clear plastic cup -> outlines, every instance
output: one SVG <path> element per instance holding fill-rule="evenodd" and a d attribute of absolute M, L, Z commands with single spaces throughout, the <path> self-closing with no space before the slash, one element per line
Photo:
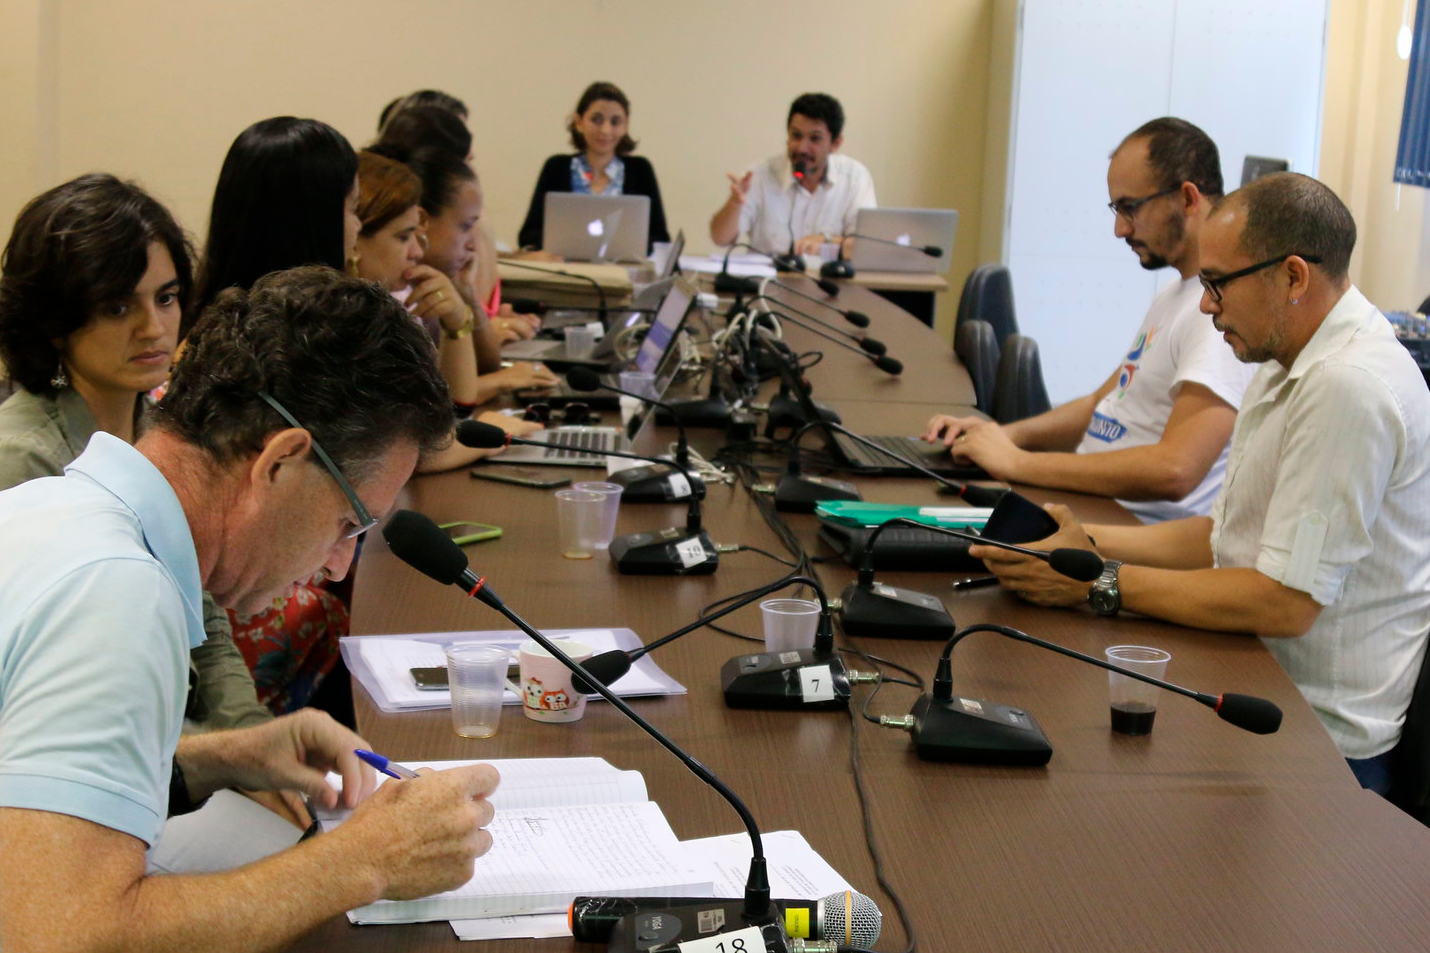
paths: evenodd
<path fill-rule="evenodd" d="M 453 643 L 445 648 L 451 703 L 453 730 L 460 736 L 470 738 L 488 738 L 496 733 L 500 717 L 510 656 L 508 649 L 486 643 Z"/>
<path fill-rule="evenodd" d="M 571 488 L 556 491 L 561 554 L 568 559 L 591 559 L 595 554 L 604 524 L 606 499 L 604 494 Z"/>
<path fill-rule="evenodd" d="M 1112 729 L 1118 733 L 1130 735 L 1147 735 L 1151 732 L 1156 713 L 1160 688 L 1116 672 L 1108 671 Z M 1108 662 L 1149 677 L 1163 679 L 1171 656 L 1164 650 L 1145 646 L 1121 645 L 1107 648 L 1104 653 Z"/>
<path fill-rule="evenodd" d="M 596 549 L 608 549 L 615 532 L 623 486 L 615 483 L 590 481 L 577 483 L 571 487 L 575 490 L 601 494 L 604 501 L 602 522 L 595 543 Z"/>
<path fill-rule="evenodd" d="M 781 598 L 767 600 L 759 603 L 762 614 L 766 653 L 775 653 L 814 647 L 820 604 L 816 602 L 802 599 Z"/>
<path fill-rule="evenodd" d="M 636 371 L 622 371 L 619 375 L 619 385 L 621 389 L 648 398 L 655 398 L 655 382 L 656 378 L 654 372 Z"/>
<path fill-rule="evenodd" d="M 570 326 L 563 329 L 568 357 L 575 358 L 585 358 L 591 355 L 602 335 L 602 331 L 599 325 L 586 324 Z"/>

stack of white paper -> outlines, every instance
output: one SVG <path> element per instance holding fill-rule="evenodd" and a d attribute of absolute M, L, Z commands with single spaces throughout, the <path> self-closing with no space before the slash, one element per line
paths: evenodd
<path fill-rule="evenodd" d="M 382 712 L 450 708 L 450 692 L 443 690 L 418 690 L 409 669 L 445 665 L 444 646 L 459 641 L 489 642 L 507 648 L 515 658 L 517 647 L 529 638 L 517 630 L 349 637 L 340 640 L 341 652 L 349 671 L 362 683 Z M 631 670 L 610 687 L 621 697 L 686 693 L 686 689 L 662 670 L 648 654 L 635 661 Z M 591 645 L 595 654 L 615 649 L 636 649 L 643 643 L 637 634 L 628 628 L 551 630 L 547 633 L 551 638 L 570 639 Z M 509 688 L 503 703 L 510 705 L 521 704 L 521 698 Z M 600 700 L 600 695 L 589 695 L 589 700 Z"/>

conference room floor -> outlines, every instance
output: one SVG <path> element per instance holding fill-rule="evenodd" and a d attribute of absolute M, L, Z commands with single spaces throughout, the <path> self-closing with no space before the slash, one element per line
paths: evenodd
<path fill-rule="evenodd" d="M 878 950 L 901 950 L 908 942 L 891 903 L 879 889 L 860 825 L 861 810 L 850 767 L 851 735 L 856 741 L 873 829 L 891 884 L 905 900 L 922 950 L 1105 950 L 1424 951 L 1430 932 L 1430 832 L 1360 788 L 1295 687 L 1254 637 L 1195 631 L 1142 618 L 1038 609 L 994 587 L 954 593 L 946 573 L 879 573 L 881 581 L 938 595 L 960 625 L 994 621 L 1096 656 L 1113 643 L 1155 644 L 1173 654 L 1168 680 L 1200 690 L 1264 695 L 1286 712 L 1280 733 L 1263 737 L 1239 731 L 1189 699 L 1164 694 L 1152 735 L 1138 739 L 1110 732 L 1104 672 L 1026 644 L 983 633 L 960 642 L 952 670 L 958 695 L 1024 706 L 1039 721 L 1055 750 L 1042 769 L 920 762 L 907 735 L 842 712 L 765 712 L 726 708 L 719 688 L 719 665 L 751 644 L 703 629 L 653 656 L 690 694 L 635 701 L 638 709 L 742 794 L 764 831 L 794 828 L 886 914 Z M 779 578 L 786 568 L 752 551 L 723 554 L 717 574 L 691 578 L 621 576 L 607 560 L 564 560 L 558 553 L 550 492 L 474 481 L 461 471 L 413 480 L 399 502 L 439 520 L 472 519 L 500 523 L 503 538 L 467 548 L 473 565 L 517 612 L 538 628 L 628 626 L 648 642 L 696 618 L 701 606 Z M 618 713 L 596 701 L 580 723 L 538 724 L 508 708 L 496 737 L 480 742 L 453 735 L 447 711 L 383 714 L 355 687 L 360 730 L 374 748 L 401 760 L 595 755 L 640 771 L 681 839 L 735 832 L 740 824 L 730 808 Z M 873 317 L 871 329 L 908 368 L 898 379 L 794 329 L 787 333 L 799 349 L 824 349 L 825 359 L 810 372 L 817 398 L 834 406 L 854 430 L 917 433 L 933 409 L 969 403 L 969 382 L 945 341 L 869 292 L 847 287 L 838 300 Z M 353 634 L 509 629 L 504 618 L 403 566 L 374 538 L 357 568 Z M 293 947 L 300 950 L 438 950 L 457 944 L 446 923 L 358 928 L 336 917 Z M 743 487 L 715 485 L 708 492 L 705 524 L 714 539 L 784 553 Z M 941 643 L 863 637 L 856 647 L 932 676 Z M 948 505 L 924 479 L 854 478 L 870 500 Z M 620 512 L 619 533 L 684 524 L 684 505 L 626 505 Z M 1027 489 L 1032 499 L 1065 501 L 1094 521 L 1131 521 L 1113 502 Z M 911 687 L 886 685 L 871 705 L 875 713 L 905 715 L 918 695 Z M 829 557 L 812 516 L 784 514 L 810 554 Z M 855 575 L 838 560 L 819 563 L 819 576 L 833 598 Z M 571 940 L 487 941 L 504 951 L 570 949 Z M 759 635 L 759 613 L 753 606 L 728 618 L 735 631 Z M 873 689 L 857 686 L 856 710 Z M 851 655 L 850 668 L 871 668 Z M 713 433 L 695 441 L 713 448 Z"/>

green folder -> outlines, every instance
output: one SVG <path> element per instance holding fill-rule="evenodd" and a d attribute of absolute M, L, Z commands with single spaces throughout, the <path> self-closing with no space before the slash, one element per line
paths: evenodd
<path fill-rule="evenodd" d="M 874 527 L 893 519 L 906 518 L 926 525 L 981 530 L 991 514 L 991 509 L 954 506 L 923 506 L 873 503 L 858 501 L 830 501 L 818 502 L 815 512 L 820 519 L 834 525 L 846 527 Z"/>

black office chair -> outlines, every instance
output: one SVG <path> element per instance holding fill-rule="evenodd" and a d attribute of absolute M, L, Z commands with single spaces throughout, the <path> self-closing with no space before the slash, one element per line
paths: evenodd
<path fill-rule="evenodd" d="M 1000 423 L 1009 423 L 1042 413 L 1051 408 L 1043 379 L 1037 345 L 1031 337 L 1013 332 L 1002 343 L 994 387 L 992 416 Z"/>
<path fill-rule="evenodd" d="M 971 288 L 965 284 L 969 294 L 967 320 L 976 319 L 988 322 L 993 328 L 997 342 L 1002 348 L 1008 336 L 1018 332 L 1010 271 L 1001 264 L 985 264 L 974 270 L 978 281 L 973 281 L 974 275 L 970 276 Z"/>
<path fill-rule="evenodd" d="M 1430 651 L 1427 651 L 1407 710 L 1400 740 L 1392 751 L 1391 766 L 1392 782 L 1386 799 L 1422 823 L 1430 825 Z"/>
<path fill-rule="evenodd" d="M 975 312 L 975 300 L 981 293 L 981 287 L 985 282 L 989 272 L 998 265 L 991 263 L 976 266 L 966 279 L 962 288 L 955 320 L 955 329 L 965 321 L 977 319 Z"/>
<path fill-rule="evenodd" d="M 956 326 L 954 338 L 954 352 L 967 371 L 972 381 L 977 409 L 992 417 L 993 411 L 995 384 L 999 364 L 1000 350 L 992 326 L 986 321 L 974 319 L 963 321 Z"/>

